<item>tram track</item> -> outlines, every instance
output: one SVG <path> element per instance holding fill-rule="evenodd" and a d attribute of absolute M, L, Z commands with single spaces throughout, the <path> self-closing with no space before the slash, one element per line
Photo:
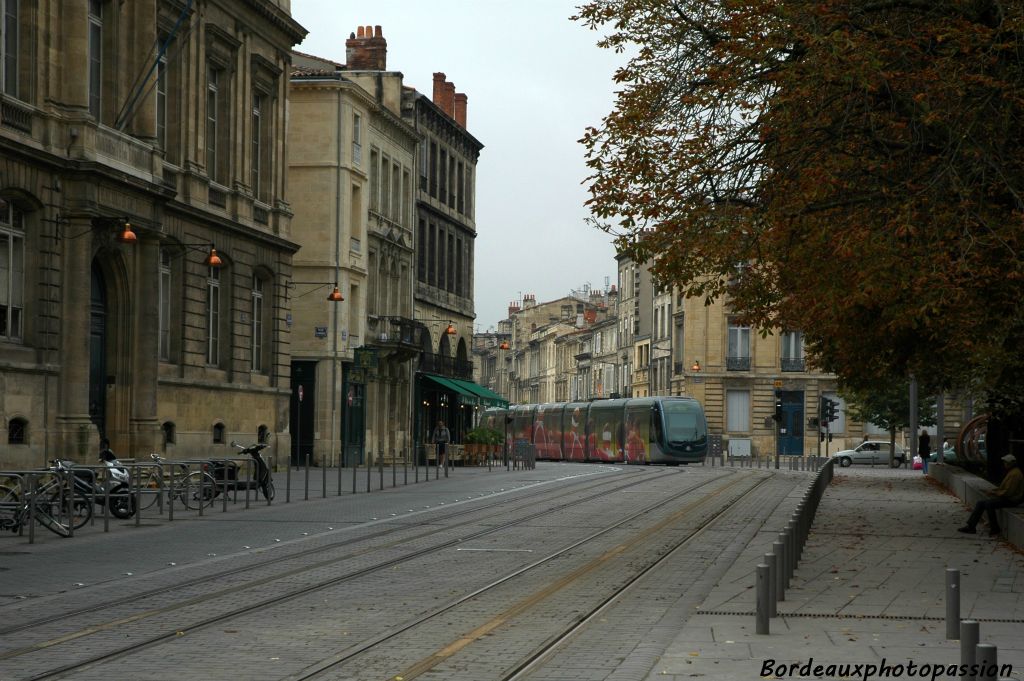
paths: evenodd
<path fill-rule="evenodd" d="M 236 576 L 291 561 L 299 560 L 364 543 L 371 542 L 408 530 L 408 526 L 392 526 L 368 534 L 344 539 L 327 544 L 282 555 L 255 563 L 222 570 L 199 577 L 189 577 L 187 583 L 190 587 Z M 468 507 L 448 513 L 443 512 L 432 520 L 432 524 L 444 523 L 450 520 L 472 515 L 472 521 L 429 529 L 402 540 L 413 541 L 469 524 L 476 524 L 508 511 L 506 505 L 535 504 L 537 497 L 565 495 L 565 489 L 553 490 L 545 488 L 511 498 L 503 498 L 495 503 Z M 0 637 L 74 617 L 133 603 L 180 590 L 185 582 L 179 582 L 110 600 L 5 627 L 0 627 Z M 591 483 L 573 493 L 579 493 L 600 489 L 613 492 L 636 485 L 646 479 L 641 471 L 625 473 L 634 481 L 622 486 L 622 476 L 596 481 L 581 479 L 577 482 Z M 494 509 L 493 515 L 481 517 L 477 514 Z M 17 605 L 22 608 L 34 606 L 33 602 Z M 6 653 L 0 652 L 0 661 L 11 656 Z M 589 500 L 593 496 L 580 499 L 579 504 Z M 375 548 L 386 548 L 394 545 L 387 544 Z M 257 555 L 253 552 L 245 555 Z"/>
<path fill-rule="evenodd" d="M 650 480 L 650 476 L 640 473 L 624 485 L 621 478 L 590 485 L 573 493 L 590 492 L 586 496 L 541 509 L 513 520 L 448 540 L 358 569 L 268 598 L 168 629 L 160 633 L 74 663 L 51 669 L 27 678 L 32 680 L 62 678 L 81 670 L 101 665 L 178 637 L 185 631 L 192 633 L 294 599 L 396 566 L 469 540 L 500 532 L 513 526 L 630 488 Z M 323 561 L 266 577 L 257 582 L 251 581 L 210 594 L 205 594 L 162 608 L 154 608 L 80 629 L 40 643 L 10 651 L 0 656 L 0 660 L 12 660 L 103 631 L 114 629 L 146 619 L 170 613 L 231 595 L 237 591 L 267 584 L 352 559 L 353 553 Z M 537 506 L 535 497 L 553 493 L 564 499 L 566 491 L 562 488 L 519 497 L 481 508 L 477 506 L 433 519 L 434 524 L 472 513 L 473 518 L 462 523 L 427 530 L 382 546 L 367 547 L 364 553 L 380 552 L 468 525 L 476 525 L 510 513 L 509 506 Z M 225 571 L 218 575 L 210 575 L 207 580 L 237 575 L 244 571 L 263 567 L 272 562 L 294 559 L 298 553 L 253 566 Z M 680 489 L 672 497 L 688 494 L 723 477 L 717 477 Z M 348 545 L 356 539 L 300 553 L 305 556 Z M 664 499 L 645 507 L 631 517 L 648 513 L 665 503 Z M 170 586 L 151 591 L 154 594 L 164 594 L 179 587 Z M 121 601 L 136 603 L 143 595 L 135 595 Z M 489 515 L 481 517 L 480 512 L 492 511 Z M 361 537 L 356 541 L 366 541 L 368 537 Z M 391 532 L 378 533 L 377 538 Z"/>
<path fill-rule="evenodd" d="M 518 617 L 548 598 L 602 567 L 611 559 L 650 539 L 654 535 L 699 508 L 714 501 L 718 495 L 743 482 L 747 478 L 736 478 L 708 495 L 690 503 L 625 541 L 519 601 L 482 624 L 439 647 L 436 652 L 387 677 L 409 681 L 433 670 L 439 664 Z M 322 678 L 341 665 L 354 660 L 390 640 L 411 632 L 418 627 L 480 597 L 485 594 L 589 543 L 684 495 L 680 493 L 622 519 L 463 596 L 454 601 L 341 652 L 334 657 L 321 661 L 297 674 L 285 677 L 285 681 L 309 681 Z M 528 669 L 534 660 L 542 657 L 596 616 L 619 597 L 614 593 L 585 615 L 578 624 L 551 641 L 515 669 L 513 675 L 502 678 L 513 679 L 521 671 Z M 663 555 L 631 578 L 625 588 L 637 582 L 675 551 L 696 537 L 732 505 L 728 504 L 711 514 L 709 518 Z M 735 502 L 751 493 L 770 478 L 766 475 L 730 503 Z"/>

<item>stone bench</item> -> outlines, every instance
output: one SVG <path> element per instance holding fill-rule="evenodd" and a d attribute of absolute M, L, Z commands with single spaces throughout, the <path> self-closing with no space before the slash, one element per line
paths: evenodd
<path fill-rule="evenodd" d="M 972 508 L 979 501 L 990 497 L 991 492 L 995 490 L 997 486 L 956 466 L 934 463 L 929 466 L 928 475 L 937 480 Z M 1002 531 L 1002 535 L 1017 548 L 1024 548 L 1024 505 L 1018 507 L 999 509 L 996 512 Z"/>

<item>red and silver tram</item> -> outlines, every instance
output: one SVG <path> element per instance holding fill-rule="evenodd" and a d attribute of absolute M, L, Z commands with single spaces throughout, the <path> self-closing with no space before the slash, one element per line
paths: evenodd
<path fill-rule="evenodd" d="M 706 419 L 700 403 L 691 397 L 651 397 L 599 400 L 583 402 L 530 404 L 488 409 L 484 414 L 483 425 L 505 433 L 509 446 L 524 440 L 535 446 L 538 459 L 577 461 L 602 461 L 632 464 L 660 463 L 673 465 L 703 462 L 708 443 Z"/>

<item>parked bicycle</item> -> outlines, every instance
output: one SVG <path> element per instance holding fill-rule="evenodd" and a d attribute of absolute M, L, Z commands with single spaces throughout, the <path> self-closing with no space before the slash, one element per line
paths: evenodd
<path fill-rule="evenodd" d="M 57 535 L 63 537 L 68 537 L 72 534 L 70 523 L 61 522 L 61 497 L 48 494 L 42 495 L 38 493 L 33 496 L 34 503 L 30 503 L 27 495 L 21 494 L 18 488 L 0 484 L 0 530 L 8 530 L 17 533 L 27 526 L 30 520 L 33 519 Z"/>
<path fill-rule="evenodd" d="M 162 465 L 160 469 L 154 469 L 141 481 L 139 506 L 142 511 L 151 507 L 165 490 L 169 490 L 168 499 L 178 498 L 186 508 L 194 510 L 211 505 L 217 493 L 217 480 L 205 470 L 192 470 L 188 462 L 169 460 L 155 452 L 150 454 L 152 460 Z"/>
<path fill-rule="evenodd" d="M 72 461 L 52 460 L 49 467 L 40 471 L 37 475 L 36 497 L 40 500 L 44 500 L 55 512 L 55 517 L 68 518 L 73 524 L 74 529 L 81 529 L 92 517 L 92 501 L 85 491 L 93 489 L 89 483 L 72 474 L 71 468 L 75 465 Z M 19 483 L 4 487 L 11 490 L 19 499 L 25 496 L 25 492 Z M 70 478 L 71 488 L 66 484 Z"/>

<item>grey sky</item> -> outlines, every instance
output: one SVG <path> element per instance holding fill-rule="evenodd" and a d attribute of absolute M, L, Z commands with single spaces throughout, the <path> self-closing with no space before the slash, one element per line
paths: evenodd
<path fill-rule="evenodd" d="M 614 250 L 609 236 L 585 225 L 587 192 L 580 182 L 587 176 L 582 147 L 577 143 L 587 125 L 598 125 L 613 103 L 612 73 L 623 57 L 594 46 L 600 35 L 569 19 L 578 3 L 568 0 L 380 0 L 359 4 L 337 0 L 292 0 L 292 15 L 310 32 L 298 50 L 344 63 L 344 40 L 360 25 L 380 25 L 388 46 L 388 69 L 402 71 L 405 83 L 430 96 L 433 71 L 444 72 L 459 92 L 468 94 L 467 129 L 485 145 L 477 169 L 475 300 L 478 330 L 486 330 L 506 316 L 508 302 L 533 292 L 539 302 L 557 298 L 588 283 L 594 288 L 603 288 L 606 276 L 615 283 Z"/>

